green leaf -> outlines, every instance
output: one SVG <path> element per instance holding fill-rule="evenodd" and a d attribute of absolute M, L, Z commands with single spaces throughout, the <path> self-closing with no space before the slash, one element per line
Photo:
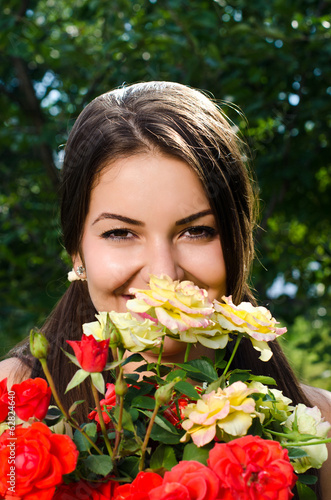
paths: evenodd
<path fill-rule="evenodd" d="M 299 477 L 299 481 L 303 484 L 311 485 L 316 484 L 317 480 L 318 480 L 317 476 L 305 474 L 300 474 Z"/>
<path fill-rule="evenodd" d="M 189 382 L 184 381 L 180 381 L 175 384 L 174 388 L 191 399 L 195 401 L 196 401 L 201 398 L 199 394 L 196 390 Z"/>
<path fill-rule="evenodd" d="M 141 362 L 145 361 L 145 360 L 142 355 L 138 354 L 140 353 L 135 353 L 127 357 L 123 362 L 123 366 L 129 363 L 134 362 Z"/>
<path fill-rule="evenodd" d="M 214 365 L 215 369 L 217 369 L 224 368 L 226 364 L 225 360 L 224 362 L 224 357 L 226 353 L 226 349 L 216 349 L 215 352 L 215 358 Z"/>
<path fill-rule="evenodd" d="M 93 372 L 95 373 L 91 373 L 91 376 L 94 387 L 102 394 L 104 395 L 105 393 L 105 384 L 103 376 L 101 372 Z"/>
<path fill-rule="evenodd" d="M 267 376 L 260 376 L 251 374 L 250 376 L 250 380 L 259 382 L 265 385 L 277 385 L 276 381 L 271 377 Z"/>
<path fill-rule="evenodd" d="M 307 452 L 301 448 L 299 447 L 289 447 L 288 450 L 288 455 L 291 461 L 292 460 L 297 459 L 307 456 Z"/>
<path fill-rule="evenodd" d="M 158 469 L 163 468 L 167 470 L 170 470 L 178 463 L 176 459 L 174 451 L 172 447 L 162 444 L 157 447 L 151 458 L 150 465 L 151 469 Z"/>
<path fill-rule="evenodd" d="M 75 429 L 74 436 L 74 441 L 79 451 L 83 452 L 84 451 L 89 451 L 92 445 L 89 442 L 83 435 L 80 431 L 76 430 Z M 95 423 L 87 423 L 83 428 L 86 434 L 90 437 L 93 442 L 96 442 L 97 434 L 97 427 Z"/>
<path fill-rule="evenodd" d="M 155 420 L 155 424 L 167 431 L 173 434 L 178 435 L 178 433 L 175 427 L 167 420 L 163 417 L 159 415 L 156 415 Z M 151 418 L 152 414 L 152 412 L 148 411 L 142 411 L 147 417 Z"/>
<path fill-rule="evenodd" d="M 167 382 L 171 382 L 173 380 L 177 377 L 178 377 L 182 379 L 186 378 L 186 373 L 185 371 L 180 369 L 177 369 L 172 371 L 167 375 L 166 380 Z"/>
<path fill-rule="evenodd" d="M 218 374 L 212 365 L 208 362 L 204 360 L 196 359 L 198 360 L 193 360 L 185 364 L 185 368 L 190 378 L 197 380 L 202 381 L 212 382 L 218 378 Z"/>
<path fill-rule="evenodd" d="M 106 371 L 111 370 L 123 364 L 123 362 L 122 360 L 118 360 L 110 363 L 107 363 L 103 371 Z"/>
<path fill-rule="evenodd" d="M 91 374 L 82 369 L 79 369 L 75 374 L 67 386 L 65 393 L 66 393 L 70 390 L 79 385 Z"/>
<path fill-rule="evenodd" d="M 237 372 L 236 371 L 232 372 L 229 379 L 229 383 L 230 385 L 238 381 L 245 382 L 250 379 L 250 373 L 246 371 L 241 372 Z"/>
<path fill-rule="evenodd" d="M 77 366 L 80 368 L 81 368 L 81 366 L 78 361 L 76 357 L 73 355 L 69 353 L 63 349 L 61 347 L 61 349 L 66 356 Z"/>
<path fill-rule="evenodd" d="M 133 479 L 138 474 L 139 470 L 139 462 L 140 458 L 135 456 L 129 456 L 131 457 L 127 457 L 122 461 L 121 461 L 120 465 L 118 468 L 120 472 L 124 475 L 126 475 L 130 478 Z"/>
<path fill-rule="evenodd" d="M 255 436 L 262 436 L 262 434 L 263 428 L 259 418 L 257 417 L 256 416 L 253 420 L 251 425 L 248 430 L 248 434 Z"/>
<path fill-rule="evenodd" d="M 152 428 L 151 435 L 150 434 L 151 439 L 157 442 L 167 444 L 178 444 L 180 441 L 181 435 L 169 432 L 163 428 L 156 424 L 154 424 Z"/>
<path fill-rule="evenodd" d="M 210 447 L 206 448 L 207 447 L 198 447 L 193 443 L 188 443 L 184 448 L 183 456 L 182 460 L 188 460 L 186 461 L 195 460 L 205 465 L 207 465 L 207 460 L 209 455 Z"/>
<path fill-rule="evenodd" d="M 98 474 L 104 476 L 108 475 L 111 471 L 113 469 L 113 465 L 111 457 L 107 455 L 89 455 L 85 461 L 85 464 L 88 469 L 96 474 Z"/>
<path fill-rule="evenodd" d="M 127 430 L 133 432 L 135 431 L 131 416 L 129 412 L 123 408 L 122 421 L 122 427 Z M 114 410 L 114 417 L 116 421 L 117 422 L 118 422 L 119 414 L 119 410 L 120 410 L 119 406 L 116 406 Z"/>
<path fill-rule="evenodd" d="M 299 500 L 317 500 L 316 494 L 314 493 L 312 489 L 308 486 L 304 484 L 299 481 L 297 481 L 296 486 L 299 498 Z"/>
<path fill-rule="evenodd" d="M 131 406 L 137 408 L 153 410 L 155 406 L 155 399 L 145 396 L 136 396 L 132 401 Z"/>
<path fill-rule="evenodd" d="M 196 373 L 200 373 L 200 370 L 198 368 L 194 368 L 194 366 L 192 366 L 188 363 L 176 363 L 176 366 L 178 366 L 183 369 L 187 372 L 188 371 Z"/>

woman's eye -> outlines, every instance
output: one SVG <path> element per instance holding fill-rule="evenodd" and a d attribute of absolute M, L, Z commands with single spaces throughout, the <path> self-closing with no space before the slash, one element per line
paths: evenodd
<path fill-rule="evenodd" d="M 134 234 L 130 231 L 126 229 L 114 229 L 112 230 L 106 231 L 100 235 L 104 239 L 108 239 L 117 241 L 122 240 L 126 240 L 134 238 Z"/>
<path fill-rule="evenodd" d="M 214 228 L 206 226 L 194 226 L 189 228 L 188 228 L 181 234 L 184 236 L 191 239 L 206 239 L 214 237 L 217 233 L 217 232 Z"/>

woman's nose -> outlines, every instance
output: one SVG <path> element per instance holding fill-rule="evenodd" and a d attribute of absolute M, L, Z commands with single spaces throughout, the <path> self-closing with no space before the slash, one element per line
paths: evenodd
<path fill-rule="evenodd" d="M 155 275 L 159 276 L 164 273 L 174 280 L 183 280 L 184 276 L 184 271 L 178 261 L 178 256 L 176 250 L 171 242 L 156 242 L 149 245 L 144 256 L 144 260 L 145 264 L 142 269 L 141 272 L 142 277 L 146 283 L 148 283 L 151 275 Z"/>

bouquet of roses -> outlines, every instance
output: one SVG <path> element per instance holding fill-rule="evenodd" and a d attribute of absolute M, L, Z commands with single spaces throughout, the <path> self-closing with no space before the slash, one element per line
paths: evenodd
<path fill-rule="evenodd" d="M 79 400 L 66 412 L 47 366 L 48 342 L 40 332 L 31 332 L 31 353 L 41 361 L 47 381 L 40 378 L 26 380 L 7 391 L 5 379 L 0 384 L 0 465 L 0 496 L 5 499 L 44 500 L 53 499 L 132 500 L 234 500 L 291 499 L 295 484 L 300 498 L 316 498 L 309 486 L 316 477 L 304 474 L 310 467 L 319 468 L 327 458 L 326 437 L 331 425 L 322 418 L 318 407 L 308 408 L 302 404 L 291 406 L 292 401 L 275 388 L 276 383 L 272 378 L 257 376 L 246 370 L 231 370 L 231 364 L 242 338 L 248 338 L 265 363 L 273 355 L 268 343 L 285 332 L 266 309 L 243 302 L 236 307 L 229 296 L 210 302 L 206 291 L 187 281 L 177 282 L 164 275 L 151 277 L 148 290 L 130 289 L 133 298 L 127 301 L 128 313 L 100 312 L 95 322 L 84 324 L 81 341 L 68 341 L 75 354 L 66 354 L 78 369 L 67 388 L 67 392 L 89 378 L 95 403 L 82 426 L 74 417 Z M 168 337 L 187 344 L 183 363 L 161 363 L 164 341 Z M 190 349 L 199 343 L 215 352 L 214 360 L 205 357 L 189 360 Z M 149 349 L 159 353 L 156 363 L 147 363 L 140 353 Z M 103 373 L 112 370 L 114 383 L 105 383 Z M 225 360 L 226 346 L 231 341 L 230 358 Z M 130 373 L 130 362 L 139 363 L 134 373 Z M 56 402 L 56 407 L 49 407 L 51 392 Z M 107 363 L 110 348 L 113 362 Z"/>

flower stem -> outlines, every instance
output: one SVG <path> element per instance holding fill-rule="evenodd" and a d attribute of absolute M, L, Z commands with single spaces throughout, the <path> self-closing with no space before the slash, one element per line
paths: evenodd
<path fill-rule="evenodd" d="M 162 356 L 164 345 L 164 335 L 162 338 L 160 347 L 159 352 L 156 368 L 157 374 L 160 378 L 160 366 L 162 358 Z"/>
<path fill-rule="evenodd" d="M 189 355 L 192 345 L 192 343 L 187 343 L 187 345 L 184 358 L 184 362 L 185 364 L 188 360 Z"/>
<path fill-rule="evenodd" d="M 282 446 L 287 448 L 290 447 L 312 446 L 314 445 L 325 444 L 331 442 L 331 438 L 325 438 L 327 439 L 323 439 L 312 441 L 305 441 L 289 443 L 281 443 Z"/>
<path fill-rule="evenodd" d="M 119 413 L 118 420 L 115 433 L 115 443 L 114 445 L 113 456 L 115 460 L 123 432 L 122 425 L 123 414 L 124 402 L 124 395 L 126 391 L 123 393 L 123 385 L 125 384 L 123 374 L 123 367 L 119 366 L 115 387 L 116 397 L 116 403 L 119 407 Z M 119 351 L 118 355 L 120 360 L 122 360 L 124 352 Z M 119 390 L 117 389 L 119 385 Z"/>
<path fill-rule="evenodd" d="M 113 452 L 113 456 L 115 460 L 116 456 L 121 439 L 122 433 L 122 424 L 123 414 L 124 400 L 124 396 L 120 396 L 119 405 L 119 413 L 115 436 L 115 442 Z"/>
<path fill-rule="evenodd" d="M 40 359 L 41 365 L 47 380 L 52 392 L 52 394 L 58 407 L 66 419 L 72 426 L 74 428 L 81 433 L 84 437 L 91 445 L 97 452 L 98 454 L 102 455 L 103 453 L 93 441 L 79 425 L 72 416 L 70 416 L 63 406 L 59 397 L 52 377 L 50 372 L 48 368 L 46 359 Z"/>
<path fill-rule="evenodd" d="M 95 387 L 91 379 L 91 385 L 92 391 L 96 406 L 97 411 L 99 418 L 100 425 L 104 439 L 108 452 L 109 456 L 112 457 L 113 455 L 112 449 L 110 443 L 107 433 L 107 431 L 102 412 L 99 398 L 97 389 Z"/>
<path fill-rule="evenodd" d="M 155 406 L 154 410 L 150 419 L 146 432 L 145 438 L 141 448 L 141 458 L 139 464 L 139 471 L 142 471 L 144 467 L 145 457 L 147 447 L 150 436 L 154 422 L 161 404 L 156 403 Z"/>
<path fill-rule="evenodd" d="M 223 372 L 223 375 L 221 376 L 225 377 L 229 369 L 233 359 L 239 346 L 241 340 L 243 336 L 243 334 L 238 334 L 235 346 L 228 362 Z"/>

